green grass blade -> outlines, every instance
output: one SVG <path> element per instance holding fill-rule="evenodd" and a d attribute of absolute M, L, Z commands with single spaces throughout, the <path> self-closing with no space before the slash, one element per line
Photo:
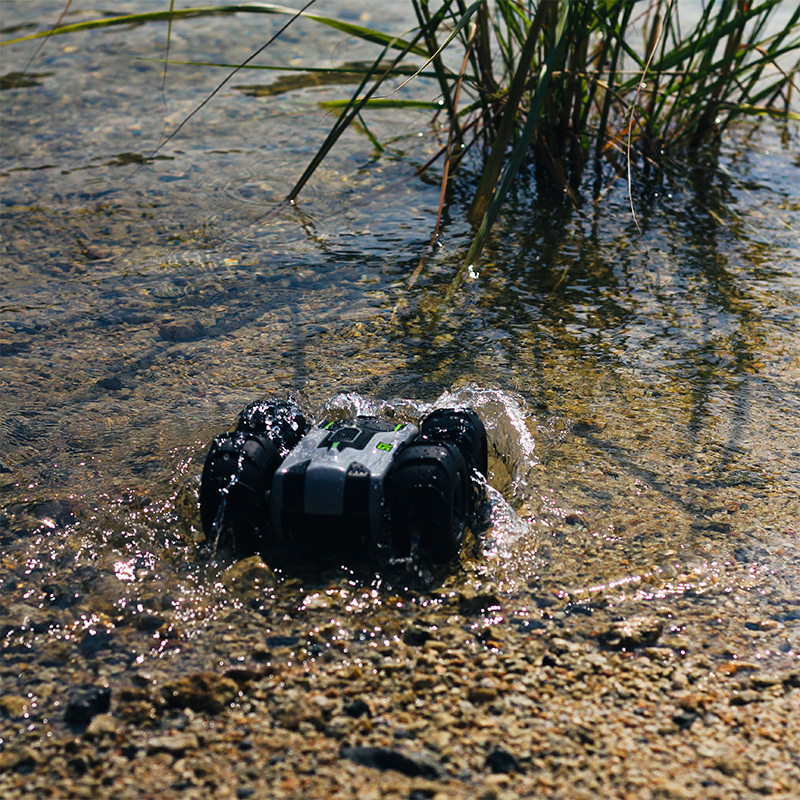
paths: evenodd
<path fill-rule="evenodd" d="M 277 5 L 261 3 L 244 3 L 230 5 L 208 6 L 119 15 L 59 26 L 52 29 L 4 41 L 0 45 L 8 45 L 54 35 L 63 35 L 83 31 L 117 26 L 140 25 L 146 23 L 241 13 L 258 14 L 285 15 L 294 17 L 298 13 L 297 9 Z M 389 44 L 392 48 L 404 50 L 408 44 L 405 40 L 371 29 L 345 22 L 332 17 L 301 11 L 300 16 L 332 28 L 348 35 L 384 46 Z M 412 50 L 416 55 L 427 56 L 426 49 L 419 47 Z"/>
<path fill-rule="evenodd" d="M 405 100 L 392 98 L 375 98 L 373 97 L 363 102 L 360 108 L 383 109 L 417 109 L 422 108 L 436 111 L 441 110 L 440 104 L 436 101 Z M 335 110 L 343 108 L 349 108 L 352 104 L 352 99 L 340 100 L 320 101 L 319 105 L 323 108 L 330 110 Z"/>

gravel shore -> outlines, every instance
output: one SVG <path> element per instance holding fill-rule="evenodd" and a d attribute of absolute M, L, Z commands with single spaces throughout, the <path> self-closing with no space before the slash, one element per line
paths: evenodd
<path fill-rule="evenodd" d="M 528 607 L 487 587 L 436 591 L 423 600 L 360 588 L 370 607 L 359 614 L 356 590 L 285 587 L 269 609 L 257 602 L 272 574 L 256 558 L 234 566 L 223 577 L 239 596 L 201 636 L 180 643 L 171 656 L 137 665 L 120 664 L 121 646 L 148 635 L 173 648 L 181 636 L 157 618 L 114 631 L 114 646 L 64 642 L 6 649 L 3 674 L 24 676 L 31 695 L 2 689 L 0 792 L 4 798 L 363 798 L 721 798 L 800 797 L 800 667 L 771 668 L 719 654 L 774 634 L 776 623 L 748 618 L 746 606 L 707 595 L 702 602 L 719 602 L 724 624 L 692 612 L 698 597 L 682 596 L 641 617 L 580 600 L 542 585 L 531 587 Z M 791 622 L 798 607 L 779 610 Z"/>

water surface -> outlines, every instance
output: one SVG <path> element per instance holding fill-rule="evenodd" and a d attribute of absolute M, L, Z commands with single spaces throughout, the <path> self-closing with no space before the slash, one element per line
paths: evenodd
<path fill-rule="evenodd" d="M 267 79 L 236 78 L 145 166 L 140 162 L 220 81 L 221 73 L 172 65 L 162 88 L 163 28 L 140 27 L 51 40 L 27 69 L 32 85 L 3 90 L 0 340 L 0 531 L 5 678 L 29 691 L 28 663 L 59 664 L 121 679 L 140 664 L 165 663 L 178 672 L 240 657 L 224 645 L 224 631 L 240 629 L 304 642 L 309 609 L 326 609 L 351 639 L 391 625 L 402 608 L 434 607 L 465 587 L 486 598 L 487 618 L 534 626 L 556 606 L 565 626 L 590 636 L 595 620 L 654 613 L 672 620 L 661 644 L 677 653 L 707 652 L 714 662 L 734 658 L 786 668 L 798 659 L 800 429 L 800 170 L 796 128 L 741 127 L 723 148 L 716 167 L 700 158 L 680 175 L 636 183 L 633 218 L 624 181 L 608 178 L 601 198 L 572 210 L 524 174 L 482 258 L 447 307 L 440 303 L 469 240 L 465 212 L 473 182 L 468 166 L 455 182 L 441 241 L 416 282 L 408 285 L 436 220 L 439 188 L 412 174 L 441 144 L 441 132 L 423 113 L 385 113 L 368 118 L 385 151 L 378 154 L 362 131 L 350 133 L 293 206 L 269 216 L 333 121 L 317 104 L 347 91 L 330 85 L 261 98 L 237 88 Z M 225 578 L 230 562 L 201 560 L 197 487 L 205 449 L 245 403 L 266 394 L 297 398 L 313 418 L 337 409 L 373 408 L 414 418 L 437 402 L 470 402 L 487 421 L 491 443 L 492 525 L 466 549 L 462 561 L 426 584 L 346 569 L 281 577 L 243 600 Z M 183 22 L 173 37 L 173 58 L 234 61 L 248 56 L 278 22 L 228 19 Z M 265 61 L 336 63 L 368 55 L 315 25 L 295 27 Z M 3 26 L 56 19 L 59 2 L 6 3 Z M 4 48 L 4 71 L 24 70 L 34 46 Z M 394 4 L 386 4 L 385 28 L 404 30 Z M 435 87 L 420 81 L 411 91 L 435 97 Z M 730 610 L 748 606 L 747 625 Z"/>

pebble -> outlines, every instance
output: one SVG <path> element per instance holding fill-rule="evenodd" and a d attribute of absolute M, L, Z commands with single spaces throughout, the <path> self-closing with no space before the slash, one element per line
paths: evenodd
<path fill-rule="evenodd" d="M 27 715 L 30 707 L 30 702 L 29 698 L 13 695 L 3 695 L 0 699 L 0 710 L 7 716 L 13 719 L 21 719 Z"/>
<path fill-rule="evenodd" d="M 119 729 L 119 724 L 115 717 L 110 714 L 104 713 L 94 716 L 88 725 L 84 733 L 84 738 L 89 739 L 99 738 L 116 734 Z"/>
<path fill-rule="evenodd" d="M 609 627 L 602 631 L 599 636 L 600 642 L 613 649 L 623 649 L 628 650 L 655 644 L 662 632 L 664 623 L 661 618 L 654 616 L 642 616 L 627 619 L 612 623 Z"/>
<path fill-rule="evenodd" d="M 196 750 L 199 746 L 199 742 L 197 736 L 192 733 L 172 733 L 153 737 L 147 739 L 147 752 L 151 754 L 158 752 L 167 752 L 176 755 L 181 755 L 190 750 Z"/>
<path fill-rule="evenodd" d="M 158 323 L 158 332 L 160 337 L 165 340 L 173 342 L 187 342 L 196 340 L 202 337 L 205 329 L 201 322 L 195 319 L 177 320 L 167 318 Z"/>
<path fill-rule="evenodd" d="M 255 555 L 240 560 L 231 565 L 221 576 L 221 581 L 227 590 L 241 598 L 247 598 L 251 596 L 257 596 L 266 589 L 275 588 L 276 580 L 274 573 L 264 562 L 260 556 Z"/>
<path fill-rule="evenodd" d="M 502 748 L 498 747 L 489 753 L 486 759 L 486 767 L 494 773 L 499 773 L 506 774 L 520 771 L 520 764 L 516 757 Z"/>

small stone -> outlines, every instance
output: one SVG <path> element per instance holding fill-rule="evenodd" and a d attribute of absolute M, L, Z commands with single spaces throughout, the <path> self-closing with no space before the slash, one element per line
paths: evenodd
<path fill-rule="evenodd" d="M 467 699 L 474 704 L 481 704 L 490 702 L 496 699 L 498 695 L 497 687 L 491 679 L 485 678 L 476 685 L 471 686 L 468 690 L 467 695 Z"/>
<path fill-rule="evenodd" d="M 158 326 L 158 332 L 162 339 L 174 342 L 185 342 L 198 339 L 204 334 L 204 328 L 202 324 L 199 320 L 187 320 L 181 321 L 169 319 L 164 319 Z"/>
<path fill-rule="evenodd" d="M 761 689 L 784 683 L 784 677 L 776 672 L 760 672 L 750 677 L 749 682 L 749 687 L 755 689 Z"/>
<path fill-rule="evenodd" d="M 102 378 L 96 381 L 95 385 L 100 388 L 112 391 L 119 390 L 122 388 L 122 380 L 117 376 L 111 376 Z"/>
<path fill-rule="evenodd" d="M 784 685 L 791 687 L 800 687 L 800 670 L 793 670 L 785 675 L 783 679 Z"/>
<path fill-rule="evenodd" d="M 31 768 L 37 764 L 40 760 L 40 756 L 35 749 L 27 746 L 23 746 L 18 749 L 10 749 L 0 752 L 0 776 L 12 770 Z"/>
<path fill-rule="evenodd" d="M 147 753 L 166 752 L 177 755 L 182 754 L 189 750 L 196 750 L 199 746 L 199 742 L 197 737 L 194 733 L 178 732 L 150 738 L 147 743 Z"/>
<path fill-rule="evenodd" d="M 707 696 L 699 692 L 689 692 L 680 696 L 678 701 L 681 708 L 688 712 L 701 713 L 705 708 L 709 700 Z"/>
<path fill-rule="evenodd" d="M 111 258 L 116 254 L 113 248 L 104 246 L 90 244 L 84 247 L 83 250 L 84 254 L 88 260 L 105 260 Z"/>
<path fill-rule="evenodd" d="M 168 706 L 175 708 L 189 708 L 195 711 L 204 711 L 212 713 L 218 713 L 231 704 L 239 693 L 239 688 L 236 682 L 229 678 L 223 677 L 211 672 L 200 672 L 181 677 L 176 681 L 165 684 L 161 689 L 161 693 Z"/>
<path fill-rule="evenodd" d="M 364 716 L 369 717 L 371 716 L 371 709 L 367 702 L 362 699 L 357 699 L 344 705 L 342 710 L 348 717 L 357 718 Z"/>
<path fill-rule="evenodd" d="M 292 704 L 285 708 L 278 711 L 276 715 L 276 720 L 281 727 L 294 731 L 299 730 L 301 725 L 305 723 L 309 724 L 318 731 L 325 729 L 325 720 L 321 709 L 318 704 L 309 703 L 305 698 Z"/>
<path fill-rule="evenodd" d="M 483 613 L 489 611 L 498 611 L 501 607 L 501 603 L 496 593 L 487 591 L 478 591 L 471 587 L 466 587 L 458 593 L 458 604 L 460 613 L 467 616 Z"/>
<path fill-rule="evenodd" d="M 762 697 L 760 693 L 751 689 L 750 689 L 739 692 L 735 692 L 730 695 L 729 701 L 730 705 L 739 706 L 761 701 Z"/>
<path fill-rule="evenodd" d="M 745 623 L 745 628 L 754 631 L 766 631 L 775 630 L 779 625 L 775 620 L 767 619 L 750 618 Z"/>
<path fill-rule="evenodd" d="M 672 716 L 672 721 L 682 730 L 689 729 L 694 722 L 698 717 L 697 713 L 683 709 L 675 712 Z"/>
<path fill-rule="evenodd" d="M 112 715 L 104 713 L 105 714 L 99 714 L 93 718 L 87 727 L 83 737 L 88 739 L 101 738 L 104 736 L 112 736 L 116 734 L 118 730 L 118 725 L 117 721 Z"/>
<path fill-rule="evenodd" d="M 421 693 L 432 689 L 437 683 L 435 676 L 428 674 L 419 674 L 414 676 L 411 682 L 412 689 L 417 693 Z"/>
<path fill-rule="evenodd" d="M 265 588 L 273 588 L 276 584 L 275 576 L 271 569 L 266 565 L 260 556 L 254 555 L 236 562 L 222 574 L 221 581 L 228 592 L 241 597 L 262 592 Z"/>
<path fill-rule="evenodd" d="M 486 757 L 486 767 L 496 774 L 507 774 L 520 771 L 520 765 L 515 756 L 502 748 L 497 747 Z"/>
<path fill-rule="evenodd" d="M 654 616 L 642 616 L 614 622 L 611 626 L 600 633 L 598 638 L 604 644 L 612 649 L 621 650 L 629 650 L 633 648 L 654 645 L 663 631 L 663 620 Z"/>
<path fill-rule="evenodd" d="M 0 710 L 7 716 L 13 719 L 20 719 L 26 716 L 29 711 L 29 702 L 28 698 L 14 695 L 5 695 L 0 698 Z"/>

